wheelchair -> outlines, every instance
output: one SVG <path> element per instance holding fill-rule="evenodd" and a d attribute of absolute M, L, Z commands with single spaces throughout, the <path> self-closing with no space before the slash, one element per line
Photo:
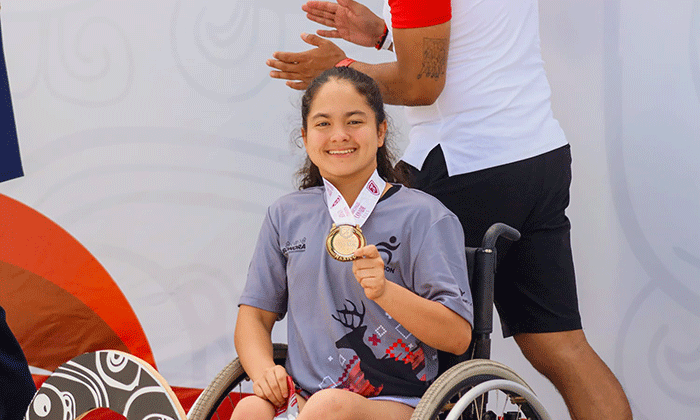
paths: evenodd
<path fill-rule="evenodd" d="M 488 229 L 483 238 L 481 247 L 475 248 L 466 247 L 466 252 L 474 306 L 474 322 L 470 347 L 465 354 L 458 356 L 439 351 L 439 374 L 423 396 L 414 411 L 411 420 L 461 419 L 478 420 L 550 420 L 549 415 L 530 387 L 511 368 L 490 359 L 491 335 L 493 328 L 493 309 L 494 277 L 496 266 L 496 240 L 500 237 L 513 241 L 520 239 L 520 233 L 508 225 L 497 223 Z M 234 404 L 242 396 L 241 383 L 249 379 L 237 357 L 224 368 L 201 394 L 187 415 L 188 420 L 228 420 Z M 283 344 L 273 344 L 273 356 L 276 364 L 284 365 L 287 347 Z"/>

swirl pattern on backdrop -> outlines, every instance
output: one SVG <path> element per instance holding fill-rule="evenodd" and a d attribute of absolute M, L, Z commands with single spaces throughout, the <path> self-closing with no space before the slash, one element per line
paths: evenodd
<path fill-rule="evenodd" d="M 270 80 L 265 62 L 270 52 L 280 48 L 283 30 L 283 19 L 272 10 L 262 7 L 265 3 L 239 0 L 222 4 L 209 4 L 205 6 L 199 2 L 178 2 L 173 11 L 171 29 L 171 44 L 173 57 L 179 70 L 189 85 L 201 95 L 217 102 L 236 102 L 245 101 L 259 92 Z"/>
<path fill-rule="evenodd" d="M 124 416 L 130 420 L 152 419 L 165 420 L 183 420 L 187 417 L 169 386 L 159 374 L 145 362 L 129 354 L 115 351 L 99 351 L 78 356 L 62 365 L 50 376 L 38 390 L 28 408 L 25 420 L 74 420 L 95 409 L 106 408 Z"/>

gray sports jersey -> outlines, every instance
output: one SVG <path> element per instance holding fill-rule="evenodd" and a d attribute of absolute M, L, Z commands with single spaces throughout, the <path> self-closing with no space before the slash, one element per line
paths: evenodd
<path fill-rule="evenodd" d="M 383 395 L 420 396 L 437 374 L 437 351 L 419 341 L 375 303 L 367 298 L 351 271 L 352 263 L 335 261 L 325 250 L 325 240 L 333 222 L 328 211 L 323 187 L 314 187 L 282 197 L 270 207 L 260 233 L 240 303 L 280 314 L 280 319 L 288 312 L 288 346 L 287 371 L 302 388 L 311 393 L 330 387 L 347 389 L 368 397 Z M 463 233 L 457 217 L 431 196 L 416 190 L 394 186 L 379 202 L 362 229 L 368 244 L 375 244 L 385 261 L 385 277 L 427 299 L 439 302 L 472 323 L 473 315 L 471 296 L 467 280 Z"/>

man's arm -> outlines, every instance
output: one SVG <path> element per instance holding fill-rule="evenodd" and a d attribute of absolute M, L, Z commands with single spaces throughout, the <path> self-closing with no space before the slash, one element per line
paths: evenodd
<path fill-rule="evenodd" d="M 352 67 L 369 75 L 377 81 L 381 89 L 385 102 L 389 104 L 413 106 L 422 105 L 429 105 L 435 102 L 441 93 L 445 84 L 446 68 L 449 48 L 450 22 L 422 28 L 400 29 L 393 29 L 394 45 L 397 60 L 393 62 L 374 65 L 360 62 L 351 63 Z"/>
<path fill-rule="evenodd" d="M 328 1 L 310 0 L 301 7 L 307 14 L 307 19 L 334 29 L 328 30 L 319 29 L 316 33 L 322 37 L 331 38 L 341 38 L 349 42 L 366 47 L 374 47 L 383 35 L 385 24 L 384 20 L 375 14 L 367 7 L 353 0 L 337 0 L 337 3 Z"/>
<path fill-rule="evenodd" d="M 444 89 L 446 67 L 449 47 L 450 21 L 441 24 L 421 28 L 393 29 L 394 45 L 397 61 L 379 64 L 372 64 L 357 62 L 352 63 L 351 67 L 363 72 L 375 79 L 381 88 L 385 103 L 397 105 L 431 105 Z M 287 85 L 298 90 L 306 89 L 311 81 L 322 72 L 332 67 L 346 57 L 345 52 L 332 42 L 312 34 L 302 34 L 302 39 L 317 48 L 298 53 L 276 52 L 267 64 L 277 70 L 270 71 L 270 77 L 288 80 Z"/>

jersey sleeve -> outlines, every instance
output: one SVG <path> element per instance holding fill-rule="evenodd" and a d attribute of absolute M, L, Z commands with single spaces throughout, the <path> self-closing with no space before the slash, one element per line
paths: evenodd
<path fill-rule="evenodd" d="M 238 305 L 247 305 L 279 314 L 278 319 L 283 318 L 286 312 L 288 295 L 286 269 L 286 257 L 281 251 L 278 231 L 275 227 L 270 209 L 269 209 L 262 225 L 249 268 L 246 283 Z"/>
<path fill-rule="evenodd" d="M 463 234 L 463 230 L 456 216 L 451 214 L 437 220 L 428 230 L 418 252 L 414 266 L 413 275 L 413 284 L 414 292 L 427 299 L 439 302 L 459 315 L 473 325 L 473 307 L 471 291 L 469 284 Z"/>
<path fill-rule="evenodd" d="M 434 0 L 430 1 L 424 0 L 388 0 L 391 11 L 391 26 L 394 28 L 405 29 L 426 27 L 441 24 L 451 20 L 452 13 L 450 0 Z"/>

